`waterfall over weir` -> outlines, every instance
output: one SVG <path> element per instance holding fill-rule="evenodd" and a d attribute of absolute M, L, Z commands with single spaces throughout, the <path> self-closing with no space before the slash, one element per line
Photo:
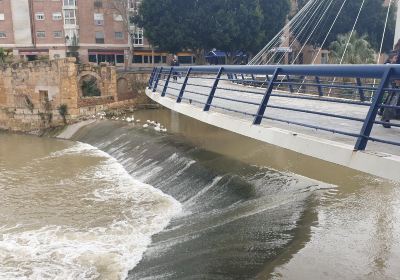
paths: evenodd
<path fill-rule="evenodd" d="M 191 145 L 183 139 L 174 135 L 160 134 L 152 131 L 102 122 L 83 129 L 75 138 L 93 145 L 115 157 L 133 177 L 162 191 L 178 200 L 182 205 L 182 212 L 172 220 L 169 226 L 161 233 L 153 237 L 153 242 L 137 267 L 130 272 L 128 279 L 252 279 L 264 270 L 266 265 L 284 251 L 293 241 L 298 233 L 298 227 L 308 226 L 316 218 L 310 209 L 319 193 L 334 190 L 333 186 L 263 167 L 253 166 Z"/>

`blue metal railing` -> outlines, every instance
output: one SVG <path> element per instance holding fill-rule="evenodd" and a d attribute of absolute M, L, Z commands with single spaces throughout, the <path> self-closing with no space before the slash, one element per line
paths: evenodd
<path fill-rule="evenodd" d="M 167 95 L 175 98 L 178 103 L 185 101 L 202 105 L 205 112 L 215 108 L 253 117 L 253 125 L 260 125 L 263 120 L 277 121 L 303 127 L 325 131 L 355 138 L 355 150 L 365 150 L 369 141 L 379 142 L 390 145 L 400 146 L 400 141 L 371 136 L 373 129 L 375 125 L 389 125 L 386 121 L 377 121 L 377 116 L 380 110 L 400 110 L 399 104 L 384 104 L 385 95 L 394 94 L 400 94 L 400 89 L 391 85 L 393 81 L 400 80 L 400 66 L 394 65 L 349 65 L 343 66 L 335 65 L 291 66 L 280 65 L 276 66 L 203 66 L 181 67 L 164 67 L 154 68 L 149 81 L 149 87 L 155 92 L 162 86 L 160 92 L 163 97 Z M 284 112 L 293 112 L 334 119 L 356 122 L 360 124 L 358 132 L 348 131 L 337 122 L 332 126 L 307 123 L 296 118 L 291 120 Z M 360 116 L 351 111 L 346 113 L 321 111 L 324 107 L 323 103 L 344 106 L 352 105 L 359 110 L 365 110 L 365 116 Z M 291 99 L 294 106 L 302 100 L 309 102 L 318 102 L 318 109 L 297 108 L 291 105 L 271 104 L 270 98 Z M 275 110 L 280 112 L 278 116 L 270 114 L 268 110 Z M 390 126 L 399 128 L 400 124 L 391 122 Z M 217 94 L 220 90 L 223 94 Z"/>

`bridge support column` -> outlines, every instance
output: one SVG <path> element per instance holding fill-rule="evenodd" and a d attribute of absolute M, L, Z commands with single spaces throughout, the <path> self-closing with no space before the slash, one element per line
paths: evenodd
<path fill-rule="evenodd" d="M 267 88 L 266 92 L 258 110 L 257 114 L 253 122 L 254 125 L 258 125 L 261 124 L 263 118 L 265 113 L 266 108 L 268 104 L 272 91 L 274 87 L 274 83 L 276 80 L 281 69 L 280 68 L 276 68 L 273 74 L 272 79 L 270 79 L 269 84 Z"/>
<path fill-rule="evenodd" d="M 209 111 L 215 94 L 216 90 L 218 86 L 219 81 L 223 71 L 223 67 L 222 66 L 219 70 L 215 80 L 213 86 L 211 90 L 206 104 L 204 108 L 204 111 Z"/>
<path fill-rule="evenodd" d="M 384 89 L 388 86 L 390 79 L 392 68 L 388 68 L 385 72 L 381 80 L 381 82 L 373 97 L 372 103 L 371 105 L 358 139 L 354 148 L 356 151 L 361 150 L 365 150 L 375 121 L 379 108 L 382 103 L 384 95 L 385 90 Z"/>
<path fill-rule="evenodd" d="M 179 95 L 177 99 L 177 103 L 181 103 L 184 93 L 189 77 L 192 70 L 192 68 L 190 67 L 187 72 L 186 76 L 181 89 Z"/>

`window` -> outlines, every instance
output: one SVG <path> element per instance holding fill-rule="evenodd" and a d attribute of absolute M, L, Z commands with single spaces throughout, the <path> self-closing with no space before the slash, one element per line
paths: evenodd
<path fill-rule="evenodd" d="M 36 34 L 37 37 L 40 38 L 45 38 L 46 36 L 45 31 L 37 31 Z"/>
<path fill-rule="evenodd" d="M 178 56 L 178 59 L 179 63 L 184 64 L 192 64 L 192 56 Z"/>
<path fill-rule="evenodd" d="M 144 29 L 140 28 L 136 30 L 133 37 L 133 44 L 136 46 L 143 46 L 144 42 L 143 41 L 143 30 Z"/>
<path fill-rule="evenodd" d="M 124 55 L 116 55 L 116 63 L 120 64 L 124 63 Z"/>
<path fill-rule="evenodd" d="M 124 39 L 124 35 L 123 32 L 115 32 L 115 39 L 119 40 Z"/>
<path fill-rule="evenodd" d="M 321 56 L 321 64 L 328 64 L 329 62 L 329 57 L 328 53 L 322 53 Z"/>
<path fill-rule="evenodd" d="M 146 56 L 148 55 L 144 56 L 144 63 L 152 63 L 152 56 Z"/>
<path fill-rule="evenodd" d="M 63 36 L 63 32 L 61 31 L 54 31 L 53 33 L 53 37 L 56 38 L 62 38 Z"/>
<path fill-rule="evenodd" d="M 56 12 L 52 14 L 52 19 L 56 21 L 61 20 L 62 20 L 62 13 L 60 12 Z"/>
<path fill-rule="evenodd" d="M 65 6 L 75 6 L 76 4 L 75 0 L 63 0 L 64 7 Z"/>
<path fill-rule="evenodd" d="M 76 23 L 76 15 L 75 10 L 71 9 L 66 9 L 68 10 L 64 10 L 64 23 L 68 25 L 75 25 Z"/>
<path fill-rule="evenodd" d="M 94 3 L 94 7 L 97 8 L 102 8 L 103 6 L 103 4 L 101 0 L 95 0 Z"/>
<path fill-rule="evenodd" d="M 35 15 L 36 20 L 44 20 L 45 18 L 45 16 L 43 12 L 37 12 Z"/>
<path fill-rule="evenodd" d="M 89 62 L 96 63 L 97 63 L 97 56 L 96 55 L 90 54 L 89 57 Z"/>
<path fill-rule="evenodd" d="M 137 15 L 139 10 L 139 6 L 141 1 L 137 0 L 128 0 L 129 2 L 128 1 L 129 9 L 134 13 L 132 14 Z"/>
<path fill-rule="evenodd" d="M 0 38 L 7 38 L 6 33 L 4 31 L 0 31 Z"/>
<path fill-rule="evenodd" d="M 154 56 L 154 63 L 158 64 L 162 63 L 166 63 L 166 56 L 164 56 L 156 55 L 158 56 Z"/>
<path fill-rule="evenodd" d="M 143 57 L 140 55 L 134 55 L 133 58 L 133 63 L 140 64 L 144 63 L 143 62 Z"/>
<path fill-rule="evenodd" d="M 97 44 L 104 44 L 104 33 L 102 32 L 95 32 L 95 40 Z"/>
<path fill-rule="evenodd" d="M 2 21 L 6 20 L 5 19 L 4 13 L 0 13 L 0 20 Z"/>
<path fill-rule="evenodd" d="M 100 25 L 104 25 L 104 15 L 101 13 L 95 13 L 94 15 L 94 19 L 95 25 L 102 26 Z"/>

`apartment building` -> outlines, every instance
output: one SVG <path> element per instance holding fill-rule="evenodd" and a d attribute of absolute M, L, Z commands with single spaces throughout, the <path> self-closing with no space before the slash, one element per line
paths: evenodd
<path fill-rule="evenodd" d="M 124 10 L 127 14 L 123 16 L 113 7 L 110 0 L 0 0 L 0 47 L 12 51 L 13 55 L 28 60 L 33 60 L 43 57 L 47 57 L 51 59 L 73 56 L 79 57 L 80 61 L 96 63 L 107 62 L 121 67 L 130 65 L 129 58 L 130 49 L 133 49 L 132 64 L 139 66 L 151 66 L 155 64 L 164 64 L 168 62 L 168 54 L 154 49 L 144 37 L 142 29 L 135 26 L 127 20 L 128 16 L 137 14 L 141 0 L 126 0 L 127 4 Z M 191 53 L 179 53 L 182 62 L 193 63 L 193 58 Z"/>

